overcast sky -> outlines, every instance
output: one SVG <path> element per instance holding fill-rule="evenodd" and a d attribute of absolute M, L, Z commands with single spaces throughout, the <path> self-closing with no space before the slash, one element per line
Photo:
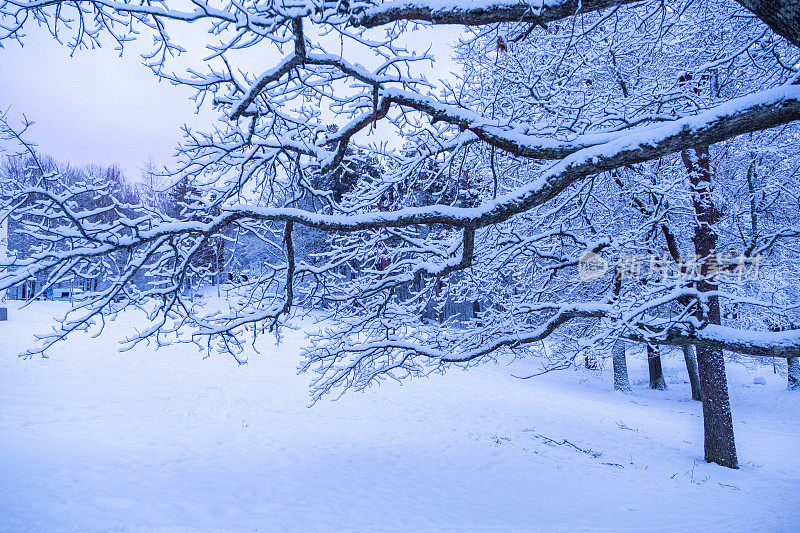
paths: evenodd
<path fill-rule="evenodd" d="M 126 50 L 122 58 L 111 46 L 96 50 L 77 52 L 71 57 L 67 48 L 55 42 L 49 34 L 31 27 L 23 48 L 13 42 L 6 42 L 0 53 L 0 113 L 9 110 L 11 120 L 21 119 L 23 113 L 37 124 L 29 132 L 28 138 L 38 144 L 40 150 L 62 161 L 80 165 L 92 163 L 107 165 L 118 163 L 130 178 L 137 179 L 148 157 L 160 164 L 168 163 L 180 138 L 180 128 L 185 122 L 194 127 L 209 123 L 217 115 L 210 111 L 197 115 L 188 89 L 159 81 L 143 64 L 135 49 Z M 436 77 L 446 76 L 452 65 L 448 45 L 457 39 L 458 30 L 437 28 L 416 33 L 413 40 L 423 50 L 432 43 L 437 62 Z"/>

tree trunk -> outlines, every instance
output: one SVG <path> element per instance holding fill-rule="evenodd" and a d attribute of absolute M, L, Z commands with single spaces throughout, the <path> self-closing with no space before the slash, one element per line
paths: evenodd
<path fill-rule="evenodd" d="M 612 347 L 612 356 L 614 376 L 614 390 L 620 391 L 626 393 L 631 391 L 627 367 L 625 345 L 622 340 L 616 340 Z"/>
<path fill-rule="evenodd" d="M 795 391 L 800 391 L 800 357 L 792 357 L 787 359 L 788 367 L 788 390 Z"/>
<path fill-rule="evenodd" d="M 796 46 L 800 46 L 800 1 L 796 0 L 737 0 L 737 2 L 755 14 L 775 32 L 782 36 Z"/>
<path fill-rule="evenodd" d="M 667 388 L 663 374 L 659 349 L 651 345 L 647 345 L 648 365 L 650 381 L 650 388 L 657 390 L 666 390 Z"/>
<path fill-rule="evenodd" d="M 691 387 L 691 395 L 693 400 L 701 401 L 701 390 L 697 364 L 694 352 L 694 347 L 691 345 L 683 345 L 683 352 Z"/>
<path fill-rule="evenodd" d="M 700 346 L 696 349 L 701 391 L 701 399 L 703 406 L 705 438 L 705 460 L 732 468 L 738 468 L 728 390 L 722 350 Z M 692 151 L 684 150 L 681 155 L 688 172 L 692 189 L 693 203 L 696 220 L 693 239 L 700 275 L 695 287 L 701 293 L 718 290 L 711 278 L 716 268 L 715 258 L 717 238 L 713 226 L 718 216 L 711 197 L 711 177 L 709 151 L 708 147 L 698 147 Z M 718 296 L 709 296 L 706 308 L 698 306 L 694 314 L 699 320 L 718 325 L 722 323 Z"/>
<path fill-rule="evenodd" d="M 722 351 L 698 346 L 697 353 L 703 407 L 705 439 L 705 460 L 732 468 L 738 468 L 730 406 Z"/>

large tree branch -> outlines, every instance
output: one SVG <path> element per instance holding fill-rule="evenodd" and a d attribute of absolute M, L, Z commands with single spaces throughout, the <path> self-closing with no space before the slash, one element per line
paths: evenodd
<path fill-rule="evenodd" d="M 741 5 L 756 15 L 776 33 L 780 35 L 796 46 L 800 46 L 800 0 L 735 0 Z"/>
<path fill-rule="evenodd" d="M 654 340 L 650 336 L 633 334 L 625 336 L 630 340 L 676 346 L 683 346 L 689 344 L 728 351 L 745 355 L 760 357 L 775 357 L 786 358 L 800 356 L 800 330 L 790 330 L 778 332 L 772 332 L 743 330 L 720 325 L 708 324 L 704 328 L 689 331 L 684 327 L 677 326 L 669 329 L 666 335 L 660 335 Z"/>
<path fill-rule="evenodd" d="M 559 140 L 549 136 L 528 133 L 529 127 L 524 125 L 504 124 L 496 120 L 490 119 L 471 110 L 443 103 L 434 98 L 392 88 L 383 91 L 385 100 L 426 114 L 434 121 L 442 121 L 473 133 L 480 140 L 519 157 L 554 160 L 561 159 L 584 148 L 612 140 L 624 135 L 624 131 L 619 132 L 613 131 L 580 135 L 571 140 Z"/>
<path fill-rule="evenodd" d="M 120 249 L 128 249 L 143 245 L 169 235 L 215 233 L 240 220 L 281 221 L 294 223 L 323 230 L 348 232 L 420 224 L 441 224 L 453 227 L 480 228 L 503 222 L 516 215 L 543 204 L 556 196 L 568 186 L 586 177 L 627 165 L 654 159 L 692 147 L 709 145 L 746 133 L 776 126 L 800 119 L 800 86 L 784 86 L 736 99 L 697 115 L 673 121 L 644 130 L 637 129 L 612 141 L 580 150 L 551 167 L 538 179 L 524 187 L 474 208 L 460 208 L 440 205 L 349 215 L 326 215 L 295 208 L 280 208 L 236 205 L 225 208 L 225 212 L 206 223 L 197 221 L 174 222 L 139 231 L 134 235 L 105 234 L 90 237 L 85 246 L 67 253 L 101 255 Z M 47 191 L 34 189 L 29 194 L 52 197 Z M 30 269 L 35 265 L 14 265 Z"/>
<path fill-rule="evenodd" d="M 386 2 L 355 15 L 352 20 L 354 24 L 370 28 L 402 20 L 426 22 L 437 24 L 455 24 L 471 26 L 505 22 L 524 22 L 536 24 L 544 24 L 580 13 L 588 13 L 620 5 L 632 3 L 640 0 L 542 0 L 535 2 L 516 0 L 496 0 L 488 2 L 476 2 L 472 0 L 456 0 L 444 2 L 434 2 L 398 0 Z"/>
<path fill-rule="evenodd" d="M 403 20 L 412 21 L 473 26 L 505 22 L 525 22 L 541 25 L 582 13 L 589 13 L 612 7 L 633 3 L 639 0 L 541 0 L 537 2 L 518 0 L 497 0 L 489 2 L 476 2 L 472 0 L 452 0 L 445 2 L 426 2 L 422 0 L 393 0 L 375 6 L 353 16 L 352 23 L 370 28 Z M 753 13 L 774 31 L 796 46 L 800 46 L 800 0 L 735 0 Z"/>
<path fill-rule="evenodd" d="M 297 209 L 262 207 L 239 205 L 229 208 L 231 217 L 264 220 L 292 220 L 299 224 L 330 231 L 354 231 L 386 227 L 400 227 L 418 224 L 441 224 L 456 227 L 485 227 L 506 221 L 513 216 L 527 211 L 552 199 L 570 185 L 584 178 L 624 166 L 648 161 L 697 146 L 706 146 L 744 134 L 773 127 L 800 119 L 800 86 L 783 86 L 735 99 L 697 115 L 676 120 L 645 129 L 636 129 L 611 141 L 579 150 L 548 169 L 541 177 L 524 187 L 474 208 L 458 208 L 438 205 L 418 208 L 407 208 L 394 211 L 341 216 L 316 214 Z"/>
<path fill-rule="evenodd" d="M 674 346 L 694 345 L 711 347 L 757 357 L 796 357 L 800 351 L 800 330 L 776 332 L 747 331 L 718 325 L 707 325 L 701 329 L 690 328 L 688 324 L 677 324 L 665 330 L 644 324 L 629 324 L 630 330 L 621 337 L 636 342 Z M 497 336 L 487 343 L 464 351 L 452 353 L 397 339 L 363 343 L 347 347 L 349 351 L 355 353 L 397 349 L 444 363 L 464 363 L 476 360 L 493 353 L 502 348 L 514 348 L 539 342 L 549 337 L 561 326 L 575 319 L 602 318 L 610 316 L 613 312 L 612 306 L 605 304 L 576 304 L 563 306 L 533 330 Z"/>

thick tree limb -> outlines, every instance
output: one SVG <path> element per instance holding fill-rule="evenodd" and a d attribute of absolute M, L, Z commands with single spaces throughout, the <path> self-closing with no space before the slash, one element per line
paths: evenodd
<path fill-rule="evenodd" d="M 355 231 L 385 227 L 399 227 L 417 224 L 442 224 L 454 227 L 485 227 L 502 222 L 551 200 L 570 185 L 584 178 L 624 166 L 652 160 L 696 146 L 707 146 L 743 134 L 773 127 L 800 119 L 800 86 L 783 86 L 729 101 L 702 113 L 648 128 L 638 128 L 609 142 L 579 150 L 550 168 L 538 179 L 524 187 L 474 208 L 458 208 L 446 206 L 433 206 L 345 216 L 320 215 L 297 209 L 258 207 L 240 205 L 230 208 L 232 218 L 251 218 L 261 220 L 292 220 L 300 224 L 330 231 Z"/>
<path fill-rule="evenodd" d="M 797 356 L 800 351 L 800 329 L 778 332 L 767 332 L 743 330 L 717 325 L 707 325 L 701 329 L 691 329 L 683 324 L 670 327 L 665 334 L 657 328 L 642 324 L 633 332 L 622 335 L 625 339 L 636 342 L 673 346 L 693 345 L 711 347 L 751 356 L 788 358 Z M 361 344 L 349 347 L 349 351 L 356 353 L 382 349 L 399 349 L 446 363 L 466 363 L 488 355 L 502 348 L 512 348 L 540 342 L 552 334 L 561 326 L 577 318 L 601 318 L 609 316 L 613 311 L 611 305 L 601 304 L 562 306 L 538 327 L 530 331 L 495 337 L 491 342 L 469 350 L 456 353 L 446 352 L 397 339 Z"/>
<path fill-rule="evenodd" d="M 497 0 L 490 2 L 477 2 L 470 0 L 458 0 L 442 2 L 409 1 L 399 0 L 383 3 L 354 16 L 352 20 L 354 24 L 370 28 L 402 20 L 426 22 L 437 24 L 455 24 L 471 26 L 505 22 L 525 22 L 541 25 L 581 13 L 587 13 L 634 2 L 639 0 L 541 0 L 537 2 L 514 0 Z"/>
<path fill-rule="evenodd" d="M 776 33 L 780 35 L 796 46 L 800 46 L 800 0 L 737 0 L 738 3 L 756 15 Z"/>
<path fill-rule="evenodd" d="M 446 2 L 417 0 L 396 0 L 383 3 L 359 13 L 351 19 L 354 24 L 370 28 L 403 20 L 412 21 L 473 26 L 506 22 L 525 22 L 541 25 L 572 16 L 578 13 L 588 13 L 632 3 L 638 0 L 540 0 L 542 3 L 517 0 L 496 0 L 492 2 L 475 2 L 471 0 L 451 0 Z M 753 13 L 774 31 L 796 46 L 800 46 L 800 0 L 735 0 Z"/>
<path fill-rule="evenodd" d="M 561 159 L 581 149 L 607 142 L 625 135 L 625 131 L 597 133 L 581 135 L 569 141 L 555 139 L 551 136 L 536 134 L 530 134 L 527 126 L 510 124 L 505 125 L 470 110 L 439 102 L 433 98 L 395 89 L 386 89 L 384 92 L 385 100 L 427 114 L 434 121 L 442 121 L 472 132 L 480 140 L 519 157 L 554 160 Z"/>
<path fill-rule="evenodd" d="M 647 161 L 696 146 L 710 145 L 742 134 L 783 124 L 800 119 L 800 86 L 784 86 L 730 101 L 703 113 L 646 129 L 637 129 L 612 141 L 580 150 L 553 166 L 538 179 L 524 187 L 474 208 L 459 208 L 441 205 L 350 215 L 326 215 L 295 208 L 278 208 L 237 205 L 226 208 L 223 213 L 206 223 L 197 221 L 176 222 L 138 231 L 133 236 L 101 233 L 88 236 L 85 246 L 71 250 L 59 258 L 34 255 L 29 263 L 15 265 L 21 268 L 3 281 L 3 286 L 11 286 L 5 281 L 51 268 L 56 261 L 74 256 L 95 257 L 105 255 L 115 250 L 135 248 L 171 235 L 215 233 L 240 220 L 284 221 L 328 231 L 352 232 L 378 228 L 401 227 L 419 224 L 442 224 L 446 226 L 477 229 L 499 223 L 547 202 L 573 183 L 592 175 L 627 165 Z M 52 193 L 43 189 L 31 189 L 28 194 L 53 198 Z"/>
<path fill-rule="evenodd" d="M 644 336 L 632 335 L 628 336 L 629 340 L 645 342 L 654 342 L 658 344 L 677 346 L 692 344 L 696 346 L 724 350 L 750 356 L 763 357 L 778 357 L 783 358 L 796 357 L 800 351 L 800 330 L 790 330 L 778 332 L 769 332 L 742 330 L 720 325 L 708 324 L 704 328 L 688 332 L 685 328 L 679 327 L 671 328 L 665 336 L 661 336 L 655 341 L 650 339 L 646 341 Z"/>

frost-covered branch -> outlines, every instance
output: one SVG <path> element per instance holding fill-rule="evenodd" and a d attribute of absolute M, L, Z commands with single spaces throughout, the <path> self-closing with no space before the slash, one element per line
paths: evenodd
<path fill-rule="evenodd" d="M 799 54 L 735 5 L 721 0 L 667 4 L 658 1 L 428 2 L 193 2 L 191 7 L 164 2 L 31 2 L 0 0 L 1 39 L 23 40 L 26 26 L 39 23 L 77 52 L 111 38 L 121 46 L 131 39 L 150 38 L 144 60 L 158 78 L 192 89 L 197 107 L 212 107 L 221 119 L 209 128 L 187 129 L 172 168 L 164 177 L 171 185 L 167 203 L 120 197 L 104 176 L 75 177 L 63 168 L 39 166 L 32 144 L 3 177 L 3 210 L 27 248 L 2 264 L 0 287 L 18 286 L 35 277 L 40 292 L 75 278 L 103 280 L 96 289 L 84 293 L 56 332 L 43 338 L 45 348 L 72 331 L 95 327 L 132 306 L 148 314 L 150 324 L 130 336 L 128 345 L 187 341 L 242 357 L 244 344 L 268 329 L 278 332 L 299 313 L 315 311 L 323 328 L 307 352 L 304 368 L 319 373 L 314 394 L 477 363 L 494 357 L 531 355 L 540 341 L 559 345 L 554 367 L 622 338 L 659 344 L 711 346 L 750 355 L 788 354 L 798 345 L 793 333 L 747 335 L 794 311 L 796 304 L 778 277 L 797 254 L 798 221 L 797 122 L 800 118 Z M 714 183 L 700 187 L 721 206 L 713 219 L 721 225 L 718 253 L 741 257 L 742 268 L 764 259 L 764 279 L 729 279 L 712 294 L 728 309 L 724 326 L 701 321 L 710 296 L 695 287 L 706 279 L 712 257 L 692 258 L 693 190 L 677 153 L 707 147 L 716 158 Z M 466 24 L 456 50 L 457 71 L 445 74 L 431 51 L 408 37 L 406 21 Z M 209 30 L 206 59 L 177 58 L 186 48 L 169 29 L 191 23 Z M 582 280 L 575 276 L 591 252 L 615 267 L 596 279 Z M 629 265 L 625 282 L 613 279 L 634 256 L 647 257 L 648 273 Z M 202 300 L 212 283 L 226 298 Z M 741 168 L 751 169 L 745 190 Z"/>
<path fill-rule="evenodd" d="M 479 1 L 463 0 L 420 0 L 416 1 L 392 0 L 366 9 L 353 17 L 354 23 L 368 27 L 374 27 L 398 21 L 409 21 L 430 22 L 436 24 L 456 24 L 468 26 L 492 24 L 504 22 L 522 22 L 540 25 L 573 16 L 578 13 L 589 13 L 633 2 L 639 0 L 548 0 L 532 1 L 510 0 L 483 0 Z"/>

